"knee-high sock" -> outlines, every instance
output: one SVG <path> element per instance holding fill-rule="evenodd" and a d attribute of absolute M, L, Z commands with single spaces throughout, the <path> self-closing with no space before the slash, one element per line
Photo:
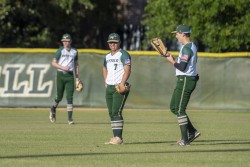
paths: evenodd
<path fill-rule="evenodd" d="M 188 123 L 188 132 L 191 133 L 195 132 L 196 130 L 192 124 L 188 116 L 187 115 Z"/>
<path fill-rule="evenodd" d="M 113 131 L 114 137 L 116 137 L 116 136 L 122 139 L 123 125 L 124 124 L 123 120 L 114 120 L 112 121 L 111 122 L 111 127 Z"/>
<path fill-rule="evenodd" d="M 182 139 L 183 139 L 186 144 L 188 141 L 188 120 L 187 115 L 180 115 L 182 116 L 178 116 L 178 122 L 180 127 Z"/>
<path fill-rule="evenodd" d="M 54 103 L 52 107 L 57 108 L 59 103 L 59 102 L 54 101 Z"/>
<path fill-rule="evenodd" d="M 67 104 L 68 120 L 72 120 L 73 110 L 73 104 Z"/>

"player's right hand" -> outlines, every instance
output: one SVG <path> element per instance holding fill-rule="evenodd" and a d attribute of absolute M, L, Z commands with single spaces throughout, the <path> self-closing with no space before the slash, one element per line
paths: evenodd
<path fill-rule="evenodd" d="M 70 67 L 69 66 L 65 66 L 65 68 L 64 66 L 62 70 L 67 71 L 69 71 Z"/>

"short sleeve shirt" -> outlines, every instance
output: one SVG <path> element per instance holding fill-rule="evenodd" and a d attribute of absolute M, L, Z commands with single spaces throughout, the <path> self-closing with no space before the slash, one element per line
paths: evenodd
<path fill-rule="evenodd" d="M 125 52 L 127 51 L 121 49 L 121 50 L 117 52 L 113 55 L 112 56 L 111 52 L 107 54 L 104 60 L 104 66 L 107 70 L 107 75 L 106 82 L 108 85 L 112 85 L 119 84 L 122 80 L 122 78 L 124 74 L 124 66 L 130 66 L 131 64 L 131 57 L 128 52 Z"/>
<path fill-rule="evenodd" d="M 77 49 L 73 48 L 71 48 L 68 52 L 68 50 L 62 47 L 60 47 L 55 54 L 54 57 L 58 62 L 58 64 L 65 67 L 66 66 L 70 66 L 69 71 L 73 71 L 75 68 L 75 61 L 78 61 L 78 53 Z M 61 71 L 63 70 L 59 69 L 57 70 Z"/>

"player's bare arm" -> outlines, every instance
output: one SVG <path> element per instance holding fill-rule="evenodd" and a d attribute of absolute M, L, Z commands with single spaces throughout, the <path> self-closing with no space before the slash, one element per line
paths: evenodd
<path fill-rule="evenodd" d="M 79 65 L 78 61 L 75 61 L 75 77 L 78 81 L 79 76 L 78 78 L 79 74 Z"/>
<path fill-rule="evenodd" d="M 171 54 L 168 54 L 167 58 L 166 56 L 167 61 L 171 63 L 171 64 L 175 64 L 176 63 L 175 60 Z"/>
<path fill-rule="evenodd" d="M 103 66 L 103 75 L 105 87 L 107 87 L 106 81 L 107 75 L 107 70 L 105 66 Z"/>
<path fill-rule="evenodd" d="M 69 66 L 65 66 L 65 67 L 58 64 L 57 58 L 56 60 L 55 57 L 52 61 L 52 63 L 51 63 L 53 67 L 57 68 L 58 69 L 65 70 L 63 71 L 68 71 L 70 67 Z"/>

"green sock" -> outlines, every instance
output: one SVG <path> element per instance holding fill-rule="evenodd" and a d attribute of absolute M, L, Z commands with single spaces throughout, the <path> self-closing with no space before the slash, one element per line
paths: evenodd
<path fill-rule="evenodd" d="M 115 137 L 118 137 L 122 139 L 122 134 L 123 130 L 121 129 L 117 129 L 119 130 L 113 130 L 113 133 Z"/>
<path fill-rule="evenodd" d="M 180 127 L 182 138 L 186 144 L 187 142 L 188 144 L 188 136 L 187 131 L 188 133 L 187 126 L 188 128 L 187 124 L 183 125 L 180 125 Z"/>
<path fill-rule="evenodd" d="M 182 139 L 183 139 L 185 143 L 188 143 L 188 119 L 187 115 L 182 115 L 178 116 L 178 122 L 180 127 Z"/>
<path fill-rule="evenodd" d="M 72 120 L 73 110 L 73 104 L 67 104 L 68 120 L 72 121 L 70 120 Z"/>
<path fill-rule="evenodd" d="M 191 133 L 195 132 L 196 130 L 192 124 L 189 118 L 190 117 L 187 117 L 188 121 L 188 132 Z"/>
<path fill-rule="evenodd" d="M 73 111 L 68 111 L 68 120 L 72 120 Z"/>
<path fill-rule="evenodd" d="M 115 121 L 111 121 L 111 125 L 113 132 L 115 138 L 116 136 L 122 139 L 123 125 L 123 120 L 113 120 Z"/>

